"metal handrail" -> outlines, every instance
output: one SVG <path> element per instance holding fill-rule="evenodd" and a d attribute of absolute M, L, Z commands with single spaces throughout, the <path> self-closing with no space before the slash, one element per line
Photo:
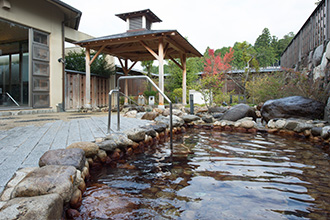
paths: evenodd
<path fill-rule="evenodd" d="M 173 151 L 173 133 L 172 131 L 173 129 L 172 105 L 172 102 L 148 76 L 121 76 L 123 77 L 119 77 L 117 81 L 117 88 L 110 91 L 109 94 L 109 103 L 108 122 L 108 133 L 110 133 L 111 127 L 111 113 L 112 107 L 111 98 L 112 94 L 116 92 L 117 94 L 117 131 L 121 130 L 120 129 L 120 113 L 119 98 L 120 94 L 119 87 L 119 81 L 125 79 L 145 79 L 149 81 L 153 86 L 164 98 L 169 104 L 170 106 L 170 145 L 172 153 Z"/>
<path fill-rule="evenodd" d="M 12 96 L 7 92 L 6 93 L 6 94 L 19 108 L 20 106 Z"/>
<path fill-rule="evenodd" d="M 124 96 L 132 102 L 137 105 L 139 104 L 137 103 L 128 96 L 123 93 L 119 91 L 119 93 L 123 96 Z"/>

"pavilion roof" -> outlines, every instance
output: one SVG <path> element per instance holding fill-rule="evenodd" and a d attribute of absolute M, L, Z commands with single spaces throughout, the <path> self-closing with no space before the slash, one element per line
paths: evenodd
<path fill-rule="evenodd" d="M 117 34 L 85 40 L 84 41 L 76 42 L 75 44 L 97 51 L 101 49 L 103 53 L 106 53 L 117 57 L 123 59 L 128 59 L 132 61 L 157 60 L 145 47 L 149 48 L 157 53 L 160 40 L 163 41 L 164 47 L 165 55 L 164 59 L 168 59 L 179 58 L 184 54 L 188 57 L 202 57 L 202 54 L 192 45 L 176 30 L 140 30 L 138 31 L 128 31 L 124 33 Z"/>

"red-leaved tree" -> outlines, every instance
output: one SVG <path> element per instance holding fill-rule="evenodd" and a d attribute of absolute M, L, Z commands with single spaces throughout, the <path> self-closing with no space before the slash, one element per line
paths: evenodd
<path fill-rule="evenodd" d="M 202 95 L 205 103 L 208 108 L 212 105 L 212 96 L 216 95 L 222 92 L 223 80 L 223 75 L 231 69 L 231 62 L 233 59 L 234 52 L 231 47 L 229 51 L 222 58 L 221 54 L 215 55 L 214 49 L 209 49 L 208 53 L 208 57 L 204 58 L 204 74 L 203 72 L 200 82 L 196 86 L 196 90 L 200 92 Z"/>

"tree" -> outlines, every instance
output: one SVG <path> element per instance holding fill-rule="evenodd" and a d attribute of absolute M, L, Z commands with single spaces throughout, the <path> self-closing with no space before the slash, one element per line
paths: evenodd
<path fill-rule="evenodd" d="M 168 72 L 164 72 L 170 74 L 170 76 L 166 77 L 165 82 L 166 87 L 165 88 L 166 93 L 170 98 L 173 102 L 175 98 L 175 97 L 172 92 L 176 89 L 182 88 L 183 74 L 183 72 L 181 68 L 177 66 L 172 60 L 168 61 Z M 186 74 L 186 83 L 188 90 L 192 85 L 198 78 L 198 73 L 203 71 L 203 60 L 200 58 L 192 57 L 194 58 L 188 58 L 186 62 L 187 73 Z M 179 62 L 179 60 L 176 61 Z"/>
<path fill-rule="evenodd" d="M 223 79 L 224 73 L 228 72 L 231 68 L 230 64 L 233 59 L 234 52 L 231 47 L 228 52 L 221 56 L 221 54 L 216 55 L 214 49 L 209 49 L 207 57 L 204 57 L 204 72 L 199 82 L 195 85 L 195 89 L 201 93 L 204 99 L 205 104 L 209 108 L 212 103 L 212 96 L 222 93 Z"/>
<path fill-rule="evenodd" d="M 256 51 L 257 51 L 258 55 L 256 58 L 258 61 L 260 66 L 264 67 L 271 66 L 276 62 L 275 53 L 275 52 L 271 44 L 272 42 L 272 38 L 270 32 L 268 28 L 264 28 L 261 35 L 260 34 L 256 41 L 254 46 Z"/>
<path fill-rule="evenodd" d="M 152 60 L 148 60 L 150 61 L 142 61 L 141 63 L 141 67 L 142 65 L 144 72 L 145 70 L 150 78 L 151 76 L 151 75 L 153 67 L 153 63 L 154 61 Z"/>
<path fill-rule="evenodd" d="M 85 72 L 85 50 L 82 49 L 80 52 L 72 51 L 69 52 L 67 56 L 65 56 L 65 68 L 69 70 L 73 70 L 78 71 Z M 106 59 L 106 55 L 102 54 L 95 59 L 91 66 L 91 73 L 92 73 L 104 76 L 108 76 L 115 73 L 115 70 L 114 65 L 110 64 Z M 96 52 L 91 52 L 91 57 L 95 56 Z"/>

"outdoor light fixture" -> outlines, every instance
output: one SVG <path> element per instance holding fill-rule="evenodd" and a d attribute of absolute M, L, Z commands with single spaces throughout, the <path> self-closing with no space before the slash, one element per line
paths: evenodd
<path fill-rule="evenodd" d="M 58 62 L 61 63 L 65 64 L 65 59 L 61 58 L 60 59 L 59 57 Z"/>

